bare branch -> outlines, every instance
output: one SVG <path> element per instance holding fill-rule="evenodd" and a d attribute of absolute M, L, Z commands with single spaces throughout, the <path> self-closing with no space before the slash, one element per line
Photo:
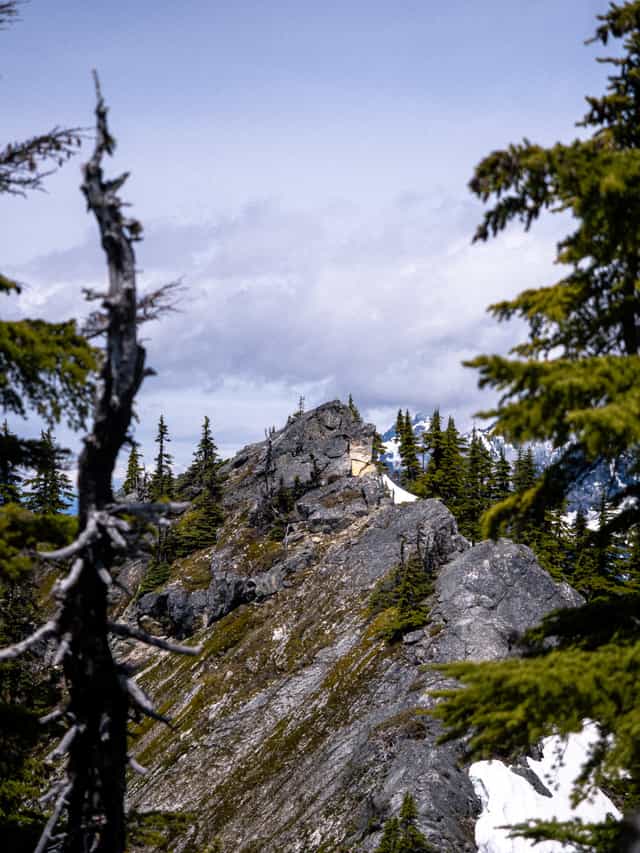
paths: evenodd
<path fill-rule="evenodd" d="M 18 19 L 18 10 L 17 8 L 18 4 L 17 0 L 4 0 L 4 2 L 0 2 L 0 30 L 7 29 L 6 25 L 11 23 Z"/>
<path fill-rule="evenodd" d="M 25 639 L 17 643 L 0 650 L 0 661 L 11 660 L 18 657 L 39 643 L 53 636 L 57 635 L 59 631 L 59 627 L 56 620 L 50 620 Z"/>
<path fill-rule="evenodd" d="M 67 784 L 63 789 L 58 798 L 53 812 L 44 829 L 34 853 L 44 853 L 52 837 L 53 831 L 57 824 L 63 809 L 65 807 L 67 797 L 71 790 L 71 785 Z"/>
<path fill-rule="evenodd" d="M 148 769 L 137 762 L 137 760 L 132 756 L 128 754 L 128 760 L 129 764 L 134 772 L 140 775 L 145 775 L 148 773 Z"/>
<path fill-rule="evenodd" d="M 74 724 L 67 731 L 61 739 L 57 746 L 46 756 L 46 761 L 51 761 L 62 756 L 68 752 L 70 746 L 78 731 L 78 727 Z"/>
<path fill-rule="evenodd" d="M 195 646 L 188 646 L 171 642 L 162 638 L 151 635 L 143 630 L 134 628 L 124 624 L 110 622 L 108 625 L 110 631 L 117 636 L 137 640 L 151 646 L 175 653 L 186 655 L 195 656 L 199 655 L 202 651 L 203 647 L 201 645 Z"/>
<path fill-rule="evenodd" d="M 190 502 L 160 502 L 146 503 L 130 502 L 128 503 L 114 503 L 107 506 L 106 509 L 113 514 L 132 515 L 147 518 L 155 518 L 167 515 L 177 515 L 183 513 L 191 506 Z"/>
<path fill-rule="evenodd" d="M 85 528 L 80 534 L 76 540 L 69 545 L 51 552 L 38 552 L 40 557 L 44 559 L 56 561 L 69 559 L 77 554 L 98 538 L 99 534 L 96 516 L 91 516 L 88 520 Z"/>
<path fill-rule="evenodd" d="M 158 712 L 149 698 L 136 682 L 130 678 L 126 680 L 126 688 L 135 706 L 147 716 L 165 724 L 171 728 L 173 728 L 170 720 L 166 717 Z"/>
<path fill-rule="evenodd" d="M 61 709 L 57 709 L 39 718 L 38 722 L 43 725 L 47 724 L 61 718 L 65 716 L 65 711 Z"/>
<path fill-rule="evenodd" d="M 72 589 L 78 581 L 85 563 L 81 558 L 77 558 L 73 563 L 71 569 L 65 578 L 57 580 L 53 588 L 53 593 L 55 597 L 60 598 L 64 597 L 70 589 Z"/>
<path fill-rule="evenodd" d="M 165 314 L 178 311 L 179 295 L 186 289 L 180 279 L 163 285 L 156 289 L 141 296 L 136 305 L 136 322 L 138 326 L 150 321 L 156 320 Z M 97 310 L 90 313 L 83 323 L 82 330 L 84 336 L 92 339 L 106 333 L 109 327 L 109 315 L 108 311 Z M 85 296 L 89 301 L 102 300 L 104 309 L 109 307 L 109 294 L 84 289 Z"/>

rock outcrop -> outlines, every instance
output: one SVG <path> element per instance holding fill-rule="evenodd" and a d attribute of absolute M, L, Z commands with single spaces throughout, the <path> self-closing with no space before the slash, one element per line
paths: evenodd
<path fill-rule="evenodd" d="M 172 845 L 175 852 L 214 849 L 236 853 L 309 853 L 376 850 L 384 820 L 398 811 L 404 793 L 411 792 L 417 803 L 420 828 L 439 853 L 475 852 L 474 821 L 480 807 L 463 766 L 461 744 L 438 744 L 439 725 L 423 712 L 434 703 L 429 693 L 447 683 L 438 671 L 424 666 L 463 658 L 492 659 L 508 655 L 514 635 L 535 624 L 550 609 L 579 604 L 579 596 L 565 585 L 557 584 L 538 566 L 530 550 L 506 541 L 470 546 L 457 530 L 454 518 L 440 502 L 430 500 L 394 505 L 370 462 L 373 428 L 356 422 L 346 406 L 333 402 L 295 419 L 268 440 L 245 449 L 227 465 L 227 524 L 211 557 L 209 578 L 202 589 L 186 589 L 178 577 L 167 588 L 141 598 L 137 615 L 152 618 L 180 637 L 196 632 L 205 649 L 198 659 L 176 658 L 160 651 L 138 680 L 174 720 L 175 730 L 141 726 L 134 751 L 150 773 L 131 782 L 131 806 L 139 810 L 179 811 L 189 816 L 186 830 Z M 391 645 L 381 635 L 387 613 L 371 616 L 368 606 L 373 588 L 403 561 L 415 556 L 434 581 L 427 625 Z"/>

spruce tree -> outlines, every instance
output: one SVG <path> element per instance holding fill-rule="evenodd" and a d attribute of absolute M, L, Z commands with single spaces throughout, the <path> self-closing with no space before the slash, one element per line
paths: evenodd
<path fill-rule="evenodd" d="M 480 384 L 502 392 L 498 406 L 486 414 L 495 419 L 495 429 L 512 441 L 549 440 L 566 449 L 531 487 L 494 506 L 484 519 L 484 535 L 496 535 L 508 519 L 523 513 L 538 519 L 552 506 L 559 506 L 573 483 L 604 458 L 611 460 L 640 445 L 640 121 L 640 0 L 612 4 L 599 18 L 594 41 L 623 40 L 614 57 L 606 59 L 612 70 L 604 96 L 588 98 L 588 111 L 580 125 L 592 134 L 547 148 L 525 141 L 488 155 L 477 168 L 470 188 L 484 201 L 494 201 L 475 235 L 481 241 L 497 234 L 515 219 L 528 229 L 543 211 L 571 211 L 573 231 L 558 244 L 557 261 L 566 271 L 557 283 L 530 289 L 489 309 L 500 319 L 521 318 L 530 326 L 529 339 L 514 348 L 510 356 L 481 355 L 470 363 L 480 371 Z M 619 583 L 617 591 L 604 591 L 581 608 L 549 615 L 540 629 L 529 634 L 530 652 L 526 658 L 481 664 L 461 663 L 446 668 L 448 674 L 463 681 L 463 688 L 449 693 L 436 710 L 453 738 L 472 730 L 469 746 L 472 756 L 523 749 L 551 732 L 566 734 L 580 729 L 585 717 L 598 721 L 599 739 L 576 791 L 584 797 L 591 783 L 615 790 L 625 811 L 637 809 L 640 796 L 640 628 L 637 617 L 640 600 L 632 585 Z M 620 512 L 601 527 L 626 531 L 639 521 L 640 505 L 622 501 L 639 493 L 633 482 L 617 496 Z M 614 822 L 594 833 L 590 851 L 631 850 L 622 825 Z M 575 840 L 584 833 L 573 825 L 548 825 L 526 829 L 528 837 Z"/>
<path fill-rule="evenodd" d="M 150 492 L 153 500 L 158 500 L 164 498 L 171 498 L 173 495 L 173 488 L 172 457 L 165 448 L 170 441 L 167 425 L 161 413 L 159 420 L 157 433 L 155 441 L 158 445 L 158 452 L 155 458 L 155 466 L 150 486 Z"/>
<path fill-rule="evenodd" d="M 143 492 L 144 469 L 141 460 L 141 455 L 139 452 L 137 443 L 133 441 L 128 459 L 126 476 L 122 488 L 124 495 L 134 494 L 136 500 L 140 500 Z"/>
<path fill-rule="evenodd" d="M 70 479 L 61 468 L 62 459 L 65 454 L 55 443 L 50 429 L 41 432 L 41 454 L 38 466 L 33 477 L 25 481 L 25 485 L 29 490 L 25 495 L 24 504 L 35 513 L 53 515 L 64 512 L 69 506 L 73 498 L 73 492 Z"/>

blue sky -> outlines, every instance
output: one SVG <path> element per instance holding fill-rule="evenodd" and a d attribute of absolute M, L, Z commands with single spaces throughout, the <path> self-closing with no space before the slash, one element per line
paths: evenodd
<path fill-rule="evenodd" d="M 22 8 L 22 20 L 0 35 L 0 129 L 7 142 L 59 125 L 91 125 L 94 101 L 89 70 L 98 68 L 119 147 L 112 169 L 133 172 L 124 192 L 145 227 L 146 239 L 139 248 L 141 290 L 182 274 L 187 290 L 182 312 L 145 328 L 150 362 L 159 372 L 140 393 L 138 435 L 150 461 L 155 423 L 163 410 L 173 435 L 177 467 L 187 463 L 203 414 L 210 414 L 223 453 L 263 437 L 265 427 L 281 424 L 303 393 L 309 405 L 352 393 L 366 415 L 385 428 L 399 405 L 428 410 L 438 405 L 468 426 L 473 412 L 491 402 L 459 360 L 481 351 L 503 351 L 518 338 L 516 327 L 497 327 L 484 313 L 488 302 L 554 279 L 553 249 L 567 222 L 542 222 L 526 237 L 515 229 L 488 246 L 469 246 L 482 209 L 465 188 L 474 166 L 488 152 L 525 136 L 546 144 L 575 135 L 574 121 L 582 115 L 584 94 L 602 92 L 606 71 L 592 60 L 599 50 L 583 45 L 605 3 L 586 0 L 367 2 L 242 2 L 112 0 L 107 4 L 62 0 L 54 5 L 32 0 Z M 89 147 L 47 182 L 48 192 L 26 199 L 0 198 L 2 269 L 29 285 L 3 313 L 56 319 L 83 315 L 82 286 L 99 286 L 105 272 L 94 229 L 78 191 L 80 164 Z M 61 438 L 73 446 L 78 440 L 62 431 Z M 21 430 L 37 430 L 35 420 Z"/>

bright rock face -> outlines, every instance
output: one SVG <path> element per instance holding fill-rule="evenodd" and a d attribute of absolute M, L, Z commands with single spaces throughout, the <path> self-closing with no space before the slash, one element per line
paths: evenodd
<path fill-rule="evenodd" d="M 469 769 L 469 776 L 482 804 L 482 812 L 476 824 L 475 837 L 479 853 L 570 853 L 575 848 L 555 842 L 545 842 L 535 845 L 529 840 L 508 837 L 509 831 L 500 827 L 525 822 L 531 819 L 546 820 L 556 819 L 561 821 L 578 818 L 587 823 L 603 822 L 609 814 L 620 820 L 621 814 L 608 797 L 599 790 L 575 807 L 570 803 L 573 783 L 588 758 L 590 745 L 595 742 L 597 735 L 595 724 L 589 724 L 579 733 L 571 734 L 566 741 L 556 736 L 544 739 L 541 760 L 526 759 L 529 774 L 521 768 L 515 772 L 500 761 L 482 761 L 474 763 Z"/>

